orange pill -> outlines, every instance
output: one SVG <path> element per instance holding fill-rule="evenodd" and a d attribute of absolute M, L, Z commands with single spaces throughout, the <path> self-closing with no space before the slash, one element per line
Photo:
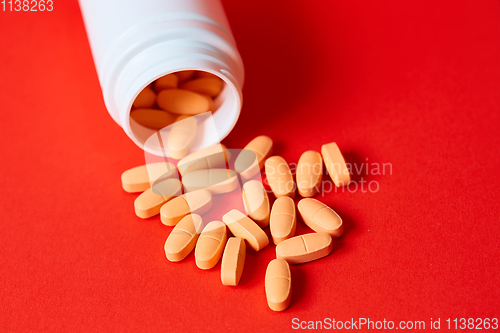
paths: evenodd
<path fill-rule="evenodd" d="M 247 179 L 252 178 L 256 174 L 262 169 L 264 165 L 264 161 L 272 154 L 273 140 L 266 136 L 258 136 L 245 146 L 245 148 L 240 152 L 235 161 L 234 166 L 234 170 L 238 172 L 243 179 Z"/>
<path fill-rule="evenodd" d="M 245 242 L 242 238 L 232 237 L 228 239 L 222 258 L 221 267 L 221 280 L 223 285 L 234 286 L 238 285 L 243 271 L 245 261 L 246 253 L 246 247 Z"/>
<path fill-rule="evenodd" d="M 212 196 L 210 192 L 206 190 L 200 190 L 184 194 L 169 201 L 161 207 L 160 214 L 162 223 L 169 226 L 174 226 L 185 216 L 189 214 L 195 214 L 202 215 L 210 210 L 212 203 Z"/>
<path fill-rule="evenodd" d="M 302 218 L 306 225 L 317 232 L 323 232 L 329 234 L 333 239 L 341 236 L 343 232 L 343 223 L 341 218 L 334 210 L 317 200 L 309 198 L 300 200 L 297 207 Z"/>
<path fill-rule="evenodd" d="M 219 77 L 209 72 L 201 71 L 197 71 L 195 76 L 198 78 L 206 77 L 211 78 L 217 78 Z"/>
<path fill-rule="evenodd" d="M 179 173 L 183 176 L 188 173 L 194 171 L 206 169 L 222 168 L 226 167 L 227 162 L 230 158 L 230 153 L 227 149 L 223 144 L 216 144 L 194 152 L 183 158 L 178 162 L 177 167 Z"/>
<path fill-rule="evenodd" d="M 270 187 L 272 191 L 276 198 L 286 196 L 294 198 L 295 194 L 295 183 L 288 164 L 282 157 L 278 156 L 272 156 L 265 161 L 265 165 L 266 177 Z"/>
<path fill-rule="evenodd" d="M 185 192 L 195 191 L 201 189 L 205 189 L 209 191 L 213 194 L 229 193 L 237 188 L 239 184 L 237 175 L 235 171 L 223 168 L 217 168 L 213 169 L 206 169 L 193 171 L 188 173 L 183 176 L 183 184 Z"/>
<path fill-rule="evenodd" d="M 165 89 L 177 89 L 179 80 L 176 74 L 168 74 L 155 80 L 153 84 L 154 88 L 155 91 L 158 92 Z"/>
<path fill-rule="evenodd" d="M 192 70 L 185 70 L 183 71 L 175 72 L 175 74 L 178 78 L 179 82 L 180 83 L 190 79 L 194 76 L 196 71 Z"/>
<path fill-rule="evenodd" d="M 177 177 L 177 170 L 173 164 L 169 162 L 159 162 L 139 166 L 129 169 L 122 173 L 121 178 L 122 186 L 125 191 L 131 193 L 142 192 L 150 188 L 152 183 L 159 180 L 175 177 Z"/>
<path fill-rule="evenodd" d="M 175 118 L 175 122 L 178 122 L 185 119 L 192 117 L 192 115 L 178 115 L 176 119 Z"/>
<path fill-rule="evenodd" d="M 303 153 L 298 161 L 296 174 L 297 188 L 300 195 L 304 197 L 311 197 L 315 195 L 319 192 L 319 187 L 321 183 L 322 179 L 322 175 L 323 163 L 320 153 L 311 150 Z"/>
<path fill-rule="evenodd" d="M 172 262 L 177 262 L 182 260 L 188 256 L 195 246 L 202 228 L 202 218 L 196 214 L 189 214 L 184 217 L 173 229 L 167 239 L 164 248 L 167 259 Z"/>
<path fill-rule="evenodd" d="M 209 111 L 210 103 L 203 95 L 188 90 L 176 89 L 167 89 L 159 92 L 156 99 L 157 104 L 161 109 L 180 115 L 195 115 Z"/>
<path fill-rule="evenodd" d="M 180 85 L 180 89 L 192 91 L 201 94 L 207 95 L 212 97 L 216 97 L 222 91 L 223 85 L 223 81 L 217 77 L 202 77 L 191 80 L 185 82 Z"/>
<path fill-rule="evenodd" d="M 196 244 L 195 253 L 196 264 L 199 268 L 204 270 L 213 268 L 217 263 L 222 255 L 226 243 L 227 233 L 225 224 L 219 221 L 212 221 L 204 228 Z"/>
<path fill-rule="evenodd" d="M 260 250 L 269 244 L 269 240 L 265 232 L 252 220 L 240 211 L 234 209 L 227 213 L 222 217 L 223 221 L 228 227 L 235 237 L 243 238 L 253 250 L 258 251 Z"/>
<path fill-rule="evenodd" d="M 209 107 L 208 105 L 208 110 L 206 111 L 210 111 L 214 112 L 215 110 L 214 102 L 212 98 L 208 95 L 201 95 L 207 100 Z"/>
<path fill-rule="evenodd" d="M 245 210 L 249 217 L 259 225 L 259 227 L 264 228 L 268 226 L 269 222 L 270 206 L 268 197 L 263 185 L 260 181 L 254 180 L 246 182 L 243 186 L 243 190 L 242 194 Z"/>
<path fill-rule="evenodd" d="M 291 274 L 289 266 L 285 260 L 275 259 L 268 264 L 265 277 L 265 288 L 268 305 L 272 311 L 282 311 L 288 308 L 291 300 L 292 287 L 291 284 Z"/>
<path fill-rule="evenodd" d="M 179 159 L 183 158 L 187 155 L 195 141 L 196 137 L 197 126 L 197 122 L 196 117 L 190 117 L 184 118 L 184 115 L 177 118 L 175 123 L 170 126 L 170 130 L 166 146 L 168 154 L 175 159 Z"/>
<path fill-rule="evenodd" d="M 141 125 L 149 128 L 159 130 L 172 124 L 178 116 L 163 110 L 142 108 L 132 110 L 130 115 L 132 119 Z"/>
<path fill-rule="evenodd" d="M 148 218 L 156 215 L 160 213 L 160 209 L 165 203 L 182 194 L 182 183 L 176 178 L 169 178 L 156 183 L 155 182 L 154 188 L 149 188 L 137 197 L 134 202 L 134 206 L 136 215 L 141 218 Z"/>
<path fill-rule="evenodd" d="M 281 197 L 276 199 L 273 205 L 270 216 L 270 230 L 273 241 L 276 245 L 285 240 L 294 236 L 296 229 L 296 213 L 294 201 L 289 197 Z"/>
<path fill-rule="evenodd" d="M 276 258 L 285 260 L 291 264 L 298 264 L 312 261 L 329 255 L 332 251 L 332 239 L 327 233 L 311 233 L 290 238 L 279 243 L 276 247 Z"/>
<path fill-rule="evenodd" d="M 326 168 L 330 176 L 337 187 L 346 186 L 350 183 L 350 173 L 345 162 L 344 158 L 341 153 L 339 148 L 335 142 L 333 142 L 328 144 L 324 144 L 321 149 L 321 153 L 323 157 Z"/>
<path fill-rule="evenodd" d="M 134 108 L 153 108 L 155 105 L 156 95 L 154 91 L 148 86 L 141 91 L 136 98 L 133 103 Z"/>

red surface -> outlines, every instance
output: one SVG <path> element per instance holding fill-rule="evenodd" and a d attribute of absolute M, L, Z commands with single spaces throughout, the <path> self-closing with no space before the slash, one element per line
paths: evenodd
<path fill-rule="evenodd" d="M 256 135 L 267 134 L 275 140 L 276 153 L 295 163 L 304 150 L 319 150 L 322 143 L 337 141 L 350 163 L 392 163 L 392 174 L 355 176 L 355 180 L 377 181 L 381 189 L 375 193 L 331 193 L 320 199 L 335 209 L 344 218 L 346 233 L 335 242 L 334 253 L 325 259 L 292 268 L 293 300 L 288 311 L 273 314 L 266 305 L 263 282 L 267 264 L 275 255 L 273 245 L 258 253 L 250 251 L 239 288 L 221 286 L 218 268 L 207 272 L 197 269 L 192 254 L 183 263 L 173 264 L 166 261 L 162 246 L 170 231 L 156 218 L 144 221 L 133 215 L 134 195 L 123 192 L 120 186 L 120 172 L 143 162 L 143 152 L 132 143 L 106 113 L 77 2 L 57 0 L 51 13 L 0 13 L 0 94 L 2 105 L 0 187 L 1 222 L 0 227 L 0 331 L 9 331 L 249 331 L 290 331 L 293 317 L 302 320 L 369 318 L 373 320 L 426 320 L 441 318 L 442 330 L 447 318 L 500 318 L 499 222 L 500 32 L 500 3 L 496 1 L 224 1 L 246 68 L 245 103 L 238 125 L 224 142 L 228 147 L 241 148 Z M 309 232 L 300 221 L 299 233 Z"/>

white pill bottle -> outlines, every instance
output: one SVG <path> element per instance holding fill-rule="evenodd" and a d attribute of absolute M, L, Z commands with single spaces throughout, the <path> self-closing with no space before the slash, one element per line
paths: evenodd
<path fill-rule="evenodd" d="M 209 72 L 219 77 L 225 82 L 224 89 L 214 101 L 216 111 L 212 116 L 220 140 L 227 136 L 236 123 L 240 113 L 242 102 L 242 90 L 244 79 L 244 68 L 220 0 L 79 0 L 81 10 L 106 106 L 111 116 L 137 145 L 149 153 L 162 156 L 161 147 L 145 144 L 155 131 L 137 124 L 130 116 L 132 104 L 139 92 L 156 79 L 170 73 L 186 70 L 196 70 Z M 207 139 L 199 142 L 191 149 L 196 150 L 217 143 L 213 136 L 207 136 Z M 198 131 L 203 131 L 203 125 L 198 127 Z"/>

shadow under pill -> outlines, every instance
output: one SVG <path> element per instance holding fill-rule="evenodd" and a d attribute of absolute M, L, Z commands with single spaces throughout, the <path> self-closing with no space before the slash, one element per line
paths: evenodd
<path fill-rule="evenodd" d="M 303 267 L 303 265 L 290 265 L 292 285 L 292 295 L 291 302 L 289 308 L 294 306 L 297 303 L 301 302 L 305 296 L 307 292 L 307 280 L 306 271 L 307 267 Z"/>
<path fill-rule="evenodd" d="M 341 218 L 344 229 L 343 233 L 339 238 L 335 239 L 335 240 L 343 242 L 346 236 L 347 235 L 351 234 L 356 228 L 356 223 L 354 219 L 347 213 L 341 209 L 340 209 L 336 207 L 331 207 Z"/>
<path fill-rule="evenodd" d="M 379 163 L 375 161 L 371 161 L 367 156 L 363 156 L 355 151 L 350 150 L 343 152 L 344 159 L 350 170 L 351 176 L 351 184 L 349 185 L 349 189 L 356 188 L 361 181 L 368 182 L 379 178 L 382 174 L 383 168 L 384 166 Z M 366 182 L 365 185 L 366 188 Z"/>

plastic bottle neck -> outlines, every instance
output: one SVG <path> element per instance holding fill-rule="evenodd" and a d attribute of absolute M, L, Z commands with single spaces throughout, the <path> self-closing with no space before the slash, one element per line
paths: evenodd
<path fill-rule="evenodd" d="M 215 105 L 217 110 L 212 117 L 221 140 L 232 130 L 239 116 L 242 102 L 242 94 L 243 70 L 239 56 L 234 58 L 233 54 L 238 55 L 236 50 L 230 54 L 208 43 L 197 40 L 175 39 L 169 39 L 161 42 L 157 42 L 135 54 L 124 59 L 115 66 L 116 71 L 109 71 L 102 81 L 110 86 L 106 90 L 103 86 L 103 91 L 108 92 L 104 97 L 107 106 L 113 118 L 124 130 L 129 137 L 139 146 L 149 153 L 156 155 L 163 155 L 160 147 L 144 145 L 148 139 L 155 131 L 141 126 L 134 122 L 130 117 L 131 106 L 138 93 L 154 80 L 166 74 L 183 70 L 200 70 L 210 72 L 220 77 L 226 84 L 224 90 L 216 100 Z M 193 147 L 194 150 L 200 149 L 218 142 L 208 142 L 202 141 L 198 147 Z M 217 39 L 217 34 L 209 37 Z M 224 39 L 217 42 L 224 44 Z"/>

